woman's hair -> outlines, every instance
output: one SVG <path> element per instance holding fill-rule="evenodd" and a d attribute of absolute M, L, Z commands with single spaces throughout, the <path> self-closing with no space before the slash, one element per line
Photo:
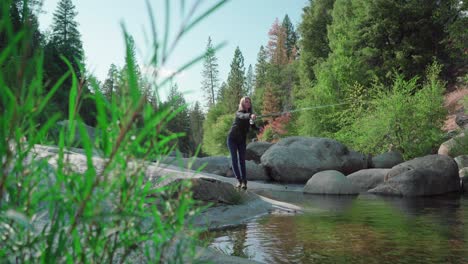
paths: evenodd
<path fill-rule="evenodd" d="M 252 101 L 250 97 L 246 96 L 242 97 L 239 104 L 238 111 L 246 111 L 250 113 L 252 113 L 253 112 L 252 107 Z M 244 109 L 244 104 L 247 99 L 249 100 L 251 104 L 249 109 Z"/>

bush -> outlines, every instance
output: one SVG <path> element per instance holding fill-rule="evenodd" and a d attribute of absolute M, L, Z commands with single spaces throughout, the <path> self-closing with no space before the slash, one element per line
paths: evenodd
<path fill-rule="evenodd" d="M 215 116 L 214 109 L 213 112 L 210 108 L 210 111 L 207 116 L 207 119 L 205 120 L 203 128 L 205 132 L 202 145 L 203 151 L 209 155 L 215 156 L 218 155 L 228 155 L 229 151 L 227 147 L 227 137 L 231 126 L 234 119 L 235 118 L 233 114 L 223 114 L 219 116 Z M 211 107 L 216 109 L 216 107 Z"/>
<path fill-rule="evenodd" d="M 436 147 L 441 143 L 443 135 L 441 129 L 446 113 L 443 104 L 443 98 L 444 84 L 437 79 L 441 67 L 437 64 L 432 64 L 427 71 L 427 80 L 422 86 L 418 85 L 417 77 L 407 81 L 400 75 L 396 76 L 393 87 L 387 91 L 383 90 L 379 91 L 376 99 L 372 101 L 368 111 L 349 128 L 345 128 L 336 135 L 339 140 L 359 151 L 374 154 L 382 153 L 391 149 L 397 149 L 401 151 L 406 159 L 433 153 Z"/>

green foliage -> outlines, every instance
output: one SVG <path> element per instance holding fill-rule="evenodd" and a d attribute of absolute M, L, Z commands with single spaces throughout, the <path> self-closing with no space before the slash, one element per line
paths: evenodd
<path fill-rule="evenodd" d="M 203 78 L 202 83 L 202 89 L 204 92 L 207 99 L 207 106 L 210 107 L 216 103 L 216 96 L 219 84 L 219 73 L 217 59 L 215 52 L 216 51 L 213 47 L 211 37 L 209 37 L 205 53 L 204 60 L 202 75 Z"/>
<path fill-rule="evenodd" d="M 177 138 L 177 146 L 180 151 L 187 154 L 193 154 L 192 151 L 190 139 L 191 132 L 189 112 L 187 108 L 186 101 L 181 92 L 179 92 L 177 84 L 176 84 L 171 87 L 169 92 L 167 105 L 170 106 L 173 111 L 174 117 L 170 120 L 166 126 L 170 134 L 171 133 L 175 133 L 179 135 Z"/>
<path fill-rule="evenodd" d="M 225 114 L 222 108 L 217 105 L 217 106 L 210 108 L 205 121 L 203 125 L 204 133 L 202 150 L 209 155 L 215 156 L 216 155 L 228 155 L 227 142 L 227 136 L 230 128 L 232 124 L 234 118 L 233 113 L 229 114 Z"/>
<path fill-rule="evenodd" d="M 241 98 L 246 94 L 245 87 L 245 73 L 244 58 L 238 46 L 235 51 L 227 81 L 227 89 L 225 92 L 225 97 L 223 102 L 229 111 L 229 112 L 233 112 L 237 111 L 238 105 Z"/>
<path fill-rule="evenodd" d="M 332 23 L 332 17 L 331 13 L 335 0 L 317 0 L 313 1 L 310 1 L 310 4 L 304 8 L 304 11 L 302 16 L 302 20 L 299 26 L 298 30 L 301 35 L 300 43 L 301 47 L 301 55 L 300 59 L 301 63 L 301 72 L 305 79 L 307 79 L 311 81 L 315 79 L 313 67 L 322 60 L 327 58 L 330 51 L 327 34 L 327 26 Z"/>
<path fill-rule="evenodd" d="M 96 105 L 96 128 L 100 131 L 100 137 L 90 138 L 78 110 L 82 105 L 83 95 L 81 91 L 80 75 L 76 72 L 72 61 L 63 56 L 66 73 L 45 90 L 44 85 L 51 80 L 45 78 L 43 55 L 39 52 L 20 60 L 16 59 L 24 46 L 31 42 L 30 35 L 25 33 L 28 29 L 24 28 L 10 34 L 4 34 L 11 25 L 10 17 L 2 15 L 0 19 L 0 32 L 7 40 L 7 46 L 0 48 L 0 68 L 10 67 L 11 71 L 0 71 L 0 99 L 2 110 L 0 117 L 0 158 L 1 162 L 0 183 L 0 263 L 96 263 L 133 262 L 134 258 L 146 263 L 180 263 L 193 262 L 196 230 L 192 228 L 190 219 L 198 210 L 191 196 L 190 181 L 182 181 L 174 187 L 162 185 L 161 179 L 147 177 L 148 164 L 134 157 L 146 158 L 166 155 L 170 149 L 168 144 L 175 136 L 160 133 L 177 112 L 160 105 L 156 112 L 142 93 L 138 81 L 138 72 L 132 59 L 127 56 L 127 104 L 122 105 L 115 100 L 108 101 L 94 82 L 94 93 L 88 96 Z M 66 105 L 70 122 L 59 130 L 58 145 L 54 151 L 46 153 L 37 149 L 58 119 L 59 115 L 51 115 L 38 126 L 44 110 L 63 86 L 69 89 Z M 82 142 L 84 156 L 70 155 L 73 140 L 78 129 Z M 221 5 L 221 1 L 197 17 L 184 19 L 188 23 L 183 33 Z M 11 74 L 17 77 L 22 85 L 7 82 Z M 156 57 L 167 57 L 167 51 L 155 49 Z M 97 159 L 92 155 L 98 147 L 103 159 Z M 0 3 L 2 11 L 8 9 L 10 3 L 4 1 Z M 131 37 L 125 32 L 128 55 Z M 33 66 L 35 71 L 24 74 L 29 65 Z M 154 80 L 155 88 L 166 80 Z M 164 66 L 161 61 L 155 60 L 153 66 Z"/>
<path fill-rule="evenodd" d="M 440 71 L 440 65 L 434 64 L 428 69 L 425 83 L 421 86 L 416 78 L 406 81 L 400 74 L 395 77 L 393 87 L 389 90 L 382 90 L 378 92 L 375 99 L 370 102 L 369 109 L 348 128 L 344 127 L 336 136 L 341 141 L 359 151 L 366 153 L 377 154 L 393 149 L 397 149 L 401 151 L 406 159 L 429 154 L 433 152 L 435 147 L 442 142 L 442 133 L 440 129 L 447 111 L 443 108 L 443 97 L 444 85 L 438 78 Z"/>

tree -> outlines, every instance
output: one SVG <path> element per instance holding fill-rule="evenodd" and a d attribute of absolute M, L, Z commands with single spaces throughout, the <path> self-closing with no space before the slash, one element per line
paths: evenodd
<path fill-rule="evenodd" d="M 298 37 L 293 25 L 290 20 L 288 15 L 286 14 L 284 18 L 282 23 L 282 27 L 285 31 L 286 39 L 286 53 L 289 60 L 290 61 L 295 60 L 297 55 L 297 41 Z"/>
<path fill-rule="evenodd" d="M 205 93 L 207 100 L 207 106 L 210 107 L 216 103 L 216 97 L 219 81 L 219 76 L 218 78 L 219 73 L 218 68 L 217 59 L 215 55 L 215 50 L 212 45 L 211 37 L 209 37 L 205 53 L 203 66 L 202 77 L 203 77 L 202 84 L 202 89 Z"/>
<path fill-rule="evenodd" d="M 270 59 L 270 63 L 277 65 L 284 65 L 289 62 L 287 54 L 287 50 L 286 45 L 287 37 L 285 29 L 279 23 L 277 17 L 271 28 L 268 33 L 269 37 L 268 48 Z"/>
<path fill-rule="evenodd" d="M 190 139 L 192 147 L 192 151 L 190 152 L 194 153 L 194 152 L 199 145 L 202 144 L 204 131 L 203 130 L 203 123 L 205 118 L 203 113 L 201 109 L 200 103 L 197 101 L 194 105 L 189 114 L 190 120 L 190 127 L 191 135 Z"/>
<path fill-rule="evenodd" d="M 252 97 L 253 93 L 253 89 L 255 80 L 255 78 L 251 64 L 250 63 L 247 71 L 245 87 L 246 93 L 249 97 Z"/>
<path fill-rule="evenodd" d="M 266 50 L 262 45 L 259 50 L 258 54 L 257 55 L 257 62 L 255 66 L 255 85 L 253 93 L 253 98 L 252 98 L 254 105 L 258 105 L 262 102 L 263 98 L 264 88 L 266 84 L 267 79 L 268 61 L 267 63 L 268 55 Z"/>
<path fill-rule="evenodd" d="M 81 39 L 81 35 L 78 30 L 78 24 L 75 19 L 77 15 L 75 8 L 71 0 L 60 0 L 57 7 L 55 13 L 54 11 L 51 40 L 52 44 L 56 47 L 59 54 L 65 56 L 70 62 L 77 73 L 79 78 L 81 74 L 79 70 L 84 61 L 84 53 Z M 69 69 L 65 69 L 65 71 Z"/>
<path fill-rule="evenodd" d="M 61 56 L 65 57 L 69 62 L 79 80 L 81 80 L 84 72 L 84 55 L 81 38 L 78 28 L 78 24 L 75 20 L 77 13 L 71 0 L 60 0 L 53 17 L 52 30 L 45 47 L 44 63 L 45 79 L 48 84 L 45 89 L 51 89 L 56 82 L 70 69 Z M 46 111 L 51 112 L 61 112 L 64 116 L 68 116 L 68 106 L 70 89 L 72 84 L 71 76 L 65 80 L 52 99 L 51 103 Z M 80 97 L 83 98 L 89 91 L 85 90 L 81 92 Z"/>
<path fill-rule="evenodd" d="M 231 69 L 228 76 L 227 84 L 227 88 L 225 98 L 226 101 L 225 104 L 228 108 L 228 112 L 232 112 L 236 111 L 240 99 L 244 95 L 245 91 L 245 75 L 244 58 L 238 46 L 234 52 L 234 57 L 231 63 Z"/>
<path fill-rule="evenodd" d="M 191 134 L 190 129 L 190 119 L 185 100 L 182 93 L 178 89 L 178 84 L 173 84 L 170 89 L 167 101 L 167 104 L 171 106 L 172 109 L 177 112 L 173 119 L 169 121 L 166 127 L 170 132 L 175 133 L 184 133 L 181 137 L 178 138 L 178 148 L 181 152 L 185 153 L 189 153 L 190 151 L 189 135 Z"/>
<path fill-rule="evenodd" d="M 302 75 L 309 79 L 306 81 L 315 80 L 315 76 L 313 68 L 319 61 L 327 58 L 330 51 L 328 44 L 327 27 L 333 22 L 331 11 L 332 11 L 335 0 L 310 0 L 309 6 L 305 7 L 302 16 L 302 21 L 298 27 L 301 37 L 299 41 L 301 48 L 301 54 L 300 58 Z"/>
<path fill-rule="evenodd" d="M 106 78 L 102 87 L 102 91 L 105 96 L 111 101 L 113 97 L 116 90 L 117 91 L 118 90 L 119 80 L 119 76 L 120 72 L 116 65 L 115 64 L 111 64 Z"/>

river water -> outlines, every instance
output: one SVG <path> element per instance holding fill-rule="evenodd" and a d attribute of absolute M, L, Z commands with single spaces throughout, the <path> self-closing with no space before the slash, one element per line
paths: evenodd
<path fill-rule="evenodd" d="M 468 263 L 468 196 L 451 195 L 425 198 L 407 198 L 380 196 L 365 194 L 357 196 L 337 196 L 315 195 L 287 192 L 264 192 L 259 194 L 278 200 L 295 204 L 303 207 L 305 212 L 301 214 L 272 214 L 253 219 L 244 225 L 230 229 L 208 232 L 203 236 L 210 246 L 230 255 L 240 256 L 265 263 Z"/>

